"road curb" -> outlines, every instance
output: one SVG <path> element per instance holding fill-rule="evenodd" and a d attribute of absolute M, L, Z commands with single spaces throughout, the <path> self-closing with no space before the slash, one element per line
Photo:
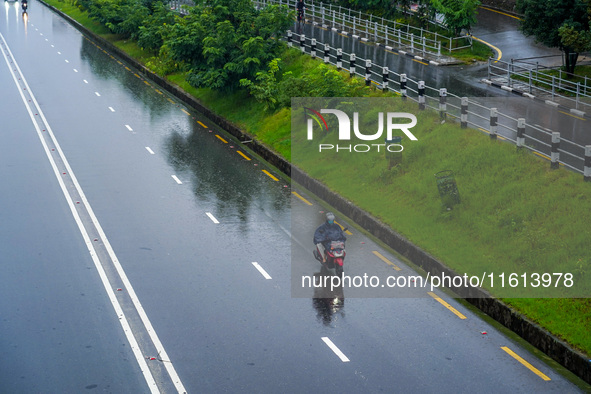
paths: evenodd
<path fill-rule="evenodd" d="M 437 62 L 414 54 L 385 45 L 376 42 L 376 46 L 384 46 L 386 50 L 388 50 L 398 54 L 406 56 L 414 60 L 416 60 L 435 66 L 439 66 L 442 64 L 439 62 Z"/>
<path fill-rule="evenodd" d="M 582 111 L 557 103 L 553 101 L 544 99 L 536 96 L 530 93 L 519 90 L 497 82 L 492 81 L 487 79 L 484 79 L 481 81 L 490 86 L 496 87 L 501 89 L 523 97 L 529 98 L 546 104 L 555 108 L 570 112 L 574 115 L 586 118 L 587 119 L 591 119 L 591 115 L 589 115 Z"/>
<path fill-rule="evenodd" d="M 433 276 L 445 274 L 455 276 L 454 272 L 432 256 L 400 235 L 368 213 L 332 191 L 319 181 L 309 176 L 304 172 L 281 157 L 265 145 L 259 142 L 232 123 L 212 111 L 180 88 L 154 73 L 111 43 L 93 33 L 61 11 L 41 0 L 40 2 L 61 16 L 87 37 L 92 39 L 135 68 L 142 74 L 179 99 L 202 113 L 241 141 L 252 140 L 247 147 L 296 182 L 327 202 L 390 247 Z M 492 297 L 482 289 L 466 288 L 453 289 L 457 294 L 549 356 L 563 366 L 591 385 L 591 360 L 542 328 L 501 301 Z"/>

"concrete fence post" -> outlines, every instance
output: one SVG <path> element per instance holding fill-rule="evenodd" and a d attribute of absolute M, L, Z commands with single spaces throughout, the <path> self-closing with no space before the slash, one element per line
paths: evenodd
<path fill-rule="evenodd" d="M 294 34 L 290 31 L 292 30 L 288 30 L 287 32 L 287 36 L 288 46 L 291 47 L 292 47 L 293 43 L 292 45 L 292 34 Z"/>
<path fill-rule="evenodd" d="M 584 180 L 587 181 L 591 181 L 591 145 L 586 145 L 585 148 L 585 152 L 584 173 Z"/>
<path fill-rule="evenodd" d="M 300 37 L 300 46 L 302 53 L 305 53 L 305 42 L 306 38 L 304 34 L 301 34 Z"/>
<path fill-rule="evenodd" d="M 423 81 L 419 81 L 418 84 L 418 98 L 419 110 L 423 110 L 426 108 L 425 103 L 425 82 Z"/>
<path fill-rule="evenodd" d="M 406 86 L 407 82 L 407 78 L 406 74 L 400 74 L 400 89 L 402 97 L 404 100 L 407 96 L 407 90 Z"/>
<path fill-rule="evenodd" d="M 371 82 L 370 81 L 371 71 L 370 73 L 372 63 L 370 59 L 366 59 L 365 82 L 366 86 L 369 86 Z"/>
<path fill-rule="evenodd" d="M 559 153 L 560 137 L 560 133 L 558 132 L 552 132 L 551 154 L 551 169 L 555 169 L 559 168 Z"/>
<path fill-rule="evenodd" d="M 311 41 L 311 56 L 312 58 L 316 58 L 316 40 L 314 37 Z"/>
<path fill-rule="evenodd" d="M 340 48 L 337 49 L 336 61 L 336 65 L 338 70 L 340 70 L 342 67 L 342 49 Z"/>
<path fill-rule="evenodd" d="M 518 150 L 522 148 L 525 144 L 525 136 L 524 138 L 525 130 L 525 118 L 519 118 L 517 122 L 517 136 L 516 140 L 517 148 Z"/>
<path fill-rule="evenodd" d="M 468 114 L 468 98 L 466 97 L 462 97 L 461 102 L 461 115 L 460 113 L 461 128 L 467 128 Z"/>
<path fill-rule="evenodd" d="M 389 71 L 388 67 L 383 67 L 383 72 L 382 74 L 383 78 L 382 85 L 382 90 L 384 91 L 388 90 L 388 81 Z"/>
<path fill-rule="evenodd" d="M 490 111 L 490 138 L 493 139 L 497 139 L 498 121 L 498 112 L 497 108 L 491 108 Z"/>
<path fill-rule="evenodd" d="M 445 88 L 441 88 L 439 94 L 440 92 L 439 103 L 440 119 L 443 123 L 444 122 L 446 118 L 446 112 L 447 108 L 446 104 L 447 96 L 447 89 Z"/>
<path fill-rule="evenodd" d="M 356 55 L 353 53 L 351 53 L 350 56 L 350 77 L 353 77 L 355 74 L 356 69 L 355 66 Z"/>
<path fill-rule="evenodd" d="M 324 51 L 324 62 L 328 64 L 330 59 L 329 57 L 330 53 L 330 48 L 329 44 L 325 44 Z"/>

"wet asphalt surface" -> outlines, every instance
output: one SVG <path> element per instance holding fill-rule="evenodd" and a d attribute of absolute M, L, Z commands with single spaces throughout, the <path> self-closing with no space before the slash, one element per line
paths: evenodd
<path fill-rule="evenodd" d="M 458 302 L 437 291 L 464 319 L 453 313 L 420 288 L 368 299 L 353 289 L 338 289 L 334 292 L 306 289 L 292 297 L 295 277 L 319 273 L 319 265 L 311 256 L 313 230 L 322 222 L 326 207 L 302 190 L 296 188 L 205 117 L 171 97 L 84 38 L 78 31 L 34 0 L 25 19 L 16 3 L 5 3 L 1 9 L 0 123 L 0 268 L 0 392 L 158 392 L 344 392 L 574 392 L 578 389 L 543 361 Z M 409 267 L 342 218 L 336 219 L 350 228 L 346 272 L 351 275 L 414 275 Z M 552 380 L 544 381 L 501 349 L 507 346 Z M 339 351 L 329 348 L 327 337 Z"/>

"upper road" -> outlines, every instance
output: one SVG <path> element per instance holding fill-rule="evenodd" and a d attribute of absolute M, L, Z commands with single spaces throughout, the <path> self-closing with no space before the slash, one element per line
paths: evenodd
<path fill-rule="evenodd" d="M 561 51 L 556 48 L 550 48 L 540 43 L 536 43 L 534 37 L 526 37 L 519 29 L 519 17 L 514 15 L 495 10 L 485 7 L 479 7 L 477 17 L 478 23 L 472 28 L 472 33 L 475 37 L 493 45 L 502 52 L 496 54 L 496 58 L 500 60 L 509 61 L 512 59 L 523 59 L 528 58 L 530 62 L 536 63 L 537 60 L 541 66 L 554 66 L 562 64 Z"/>
<path fill-rule="evenodd" d="M 96 45 L 42 5 L 32 0 L 27 18 L 12 1 L 0 8 L 0 186 L 0 353 L 0 393 L 40 392 L 73 393 L 93 389 L 117 393 L 164 392 L 455 392 L 577 392 L 573 376 L 537 357 L 527 346 L 445 294 L 421 289 L 398 290 L 388 298 L 354 298 L 357 290 L 344 288 L 329 294 L 306 288 L 302 298 L 291 297 L 299 275 L 315 275 L 320 268 L 311 255 L 313 230 L 323 221 L 323 203 L 290 185 L 276 171 L 194 109 L 185 106 Z M 341 217 L 336 220 L 351 228 L 345 272 L 349 275 L 410 276 L 417 273 Z"/>

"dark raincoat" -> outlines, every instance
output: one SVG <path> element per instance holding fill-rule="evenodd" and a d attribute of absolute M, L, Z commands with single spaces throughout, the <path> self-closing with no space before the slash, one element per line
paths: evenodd
<path fill-rule="evenodd" d="M 341 228 L 338 224 L 334 223 L 330 223 L 327 221 L 316 229 L 314 236 L 314 244 L 322 243 L 326 249 L 328 249 L 331 241 L 346 241 L 346 237 L 343 232 Z"/>

